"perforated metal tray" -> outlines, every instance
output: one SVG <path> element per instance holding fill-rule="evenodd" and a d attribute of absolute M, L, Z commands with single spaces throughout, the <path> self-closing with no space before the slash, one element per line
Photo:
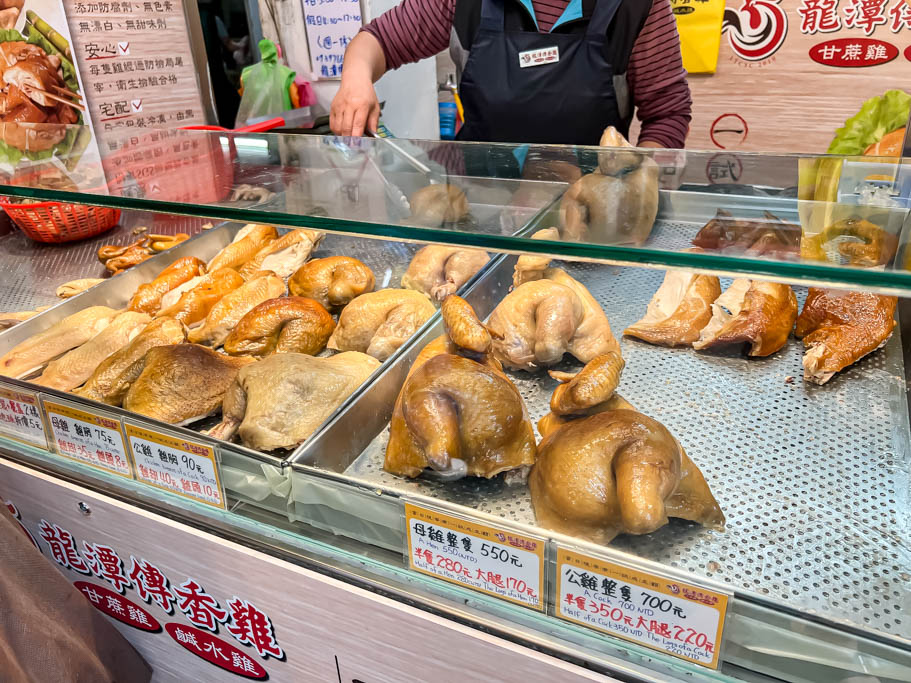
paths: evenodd
<path fill-rule="evenodd" d="M 718 533 L 678 519 L 647 536 L 621 536 L 611 545 L 636 555 L 724 583 L 736 592 L 753 594 L 780 606 L 907 640 L 911 631 L 911 540 L 909 488 L 911 462 L 901 338 L 897 330 L 887 345 L 820 387 L 802 380 L 802 344 L 792 337 L 782 351 L 767 359 L 748 359 L 735 350 L 724 353 L 702 353 L 689 349 L 668 349 L 621 337 L 622 352 L 626 361 L 619 392 L 639 410 L 658 419 L 672 431 L 704 474 L 727 517 L 726 530 Z M 385 429 L 344 472 L 360 483 L 402 493 L 428 496 L 531 526 L 536 521 L 526 487 L 505 488 L 501 480 L 466 479 L 452 484 L 398 478 L 381 470 L 389 431 Z M 606 310 L 615 335 L 644 315 L 646 303 L 661 283 L 663 271 L 582 263 L 561 264 L 588 288 Z M 556 383 L 545 374 L 514 373 L 510 374 L 524 398 L 534 423 L 544 414 Z M 478 284 L 500 289 L 493 299 L 503 297 L 508 279 L 501 273 Z M 667 240 L 680 241 L 679 231 L 692 226 L 665 224 L 661 230 Z M 807 291 L 795 289 L 801 307 Z"/>

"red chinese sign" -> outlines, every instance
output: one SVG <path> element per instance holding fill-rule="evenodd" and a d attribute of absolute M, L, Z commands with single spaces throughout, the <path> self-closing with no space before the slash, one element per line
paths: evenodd
<path fill-rule="evenodd" d="M 823 42 L 811 48 L 809 53 L 812 60 L 822 65 L 851 68 L 875 66 L 887 63 L 897 57 L 899 53 L 898 48 L 890 43 L 878 39 L 866 38 L 839 38 Z"/>
<path fill-rule="evenodd" d="M 138 629 L 151 632 L 157 632 L 161 630 L 161 624 L 148 611 L 124 597 L 102 586 L 82 581 L 75 581 L 74 586 L 82 592 L 96 608 L 118 621 Z"/>
<path fill-rule="evenodd" d="M 230 644 L 206 632 L 196 628 L 175 623 L 169 623 L 164 627 L 168 634 L 179 644 L 190 652 L 223 669 L 244 677 L 257 680 L 263 680 L 268 678 L 268 673 L 259 663 L 249 657 L 242 651 Z"/>

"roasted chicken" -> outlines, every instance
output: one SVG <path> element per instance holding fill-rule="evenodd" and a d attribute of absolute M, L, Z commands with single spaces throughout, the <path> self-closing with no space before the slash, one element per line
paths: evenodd
<path fill-rule="evenodd" d="M 328 341 L 327 348 L 340 351 L 359 351 L 384 361 L 409 339 L 435 312 L 434 306 L 426 296 L 413 290 L 395 289 L 385 289 L 364 294 L 356 298 L 343 309 L 339 317 L 338 326 Z"/>
<path fill-rule="evenodd" d="M 224 341 L 224 350 L 231 355 L 265 356 L 271 353 L 298 353 L 314 355 L 321 351 L 335 328 L 335 323 L 330 313 L 316 301 L 302 297 L 291 296 L 271 299 L 257 305 L 244 315 Z"/>
<path fill-rule="evenodd" d="M 220 346 L 243 317 L 259 304 L 285 294 L 285 285 L 282 279 L 269 271 L 260 271 L 252 273 L 244 284 L 224 296 L 211 309 L 202 325 L 190 331 L 188 338 L 189 342 L 207 345 L 214 347 Z"/>
<path fill-rule="evenodd" d="M 128 370 L 135 363 L 143 358 L 149 349 L 156 347 L 183 343 L 186 338 L 186 327 L 174 318 L 160 317 L 155 319 L 124 347 L 110 355 L 96 367 L 84 385 L 73 393 L 90 399 L 117 406 L 121 404 L 131 381 Z"/>
<path fill-rule="evenodd" d="M 465 301 L 454 295 L 443 301 L 442 311 L 447 333 L 447 349 L 429 358 L 421 354 L 403 386 L 394 408 L 384 466 L 392 474 L 414 478 L 430 467 L 440 477 L 448 480 L 469 476 L 492 477 L 503 472 L 511 472 L 508 481 L 524 481 L 535 456 L 534 434 L 523 400 L 515 387 L 496 365 L 491 366 L 486 360 L 492 344 L 492 337 Z"/>
<path fill-rule="evenodd" d="M 20 343 L 0 358 L 0 375 L 16 378 L 25 377 L 42 368 L 49 362 L 88 341 L 107 327 L 119 312 L 104 306 L 93 306 L 77 312 L 52 325 L 47 329 Z"/>
<path fill-rule="evenodd" d="M 700 332 L 711 320 L 713 302 L 722 294 L 718 276 L 701 275 L 674 270 L 668 270 L 665 275 L 663 282 L 648 304 L 645 317 L 624 330 L 624 335 L 631 336 L 653 344 L 672 347 L 691 345 L 699 339 Z"/>
<path fill-rule="evenodd" d="M 799 255 L 802 231 L 800 226 L 784 222 L 769 212 L 764 212 L 764 219 L 752 219 L 736 218 L 729 212 L 723 209 L 718 209 L 716 215 L 700 230 L 692 241 L 692 245 L 708 250 L 731 251 L 751 256 L 769 256 L 780 258 Z"/>
<path fill-rule="evenodd" d="M 141 359 L 131 365 L 121 376 L 120 381 L 129 387 L 123 400 L 123 407 L 127 410 L 171 424 L 182 425 L 197 421 L 220 410 L 225 392 L 231 384 L 240 368 L 255 361 L 251 358 L 235 358 L 223 355 L 203 346 L 191 344 L 152 347 Z"/>
<path fill-rule="evenodd" d="M 292 275 L 288 282 L 289 292 L 294 295 L 313 299 L 329 310 L 336 310 L 344 307 L 357 296 L 374 290 L 375 278 L 370 268 L 360 260 L 347 256 L 333 256 L 313 260 L 305 264 Z"/>
<path fill-rule="evenodd" d="M 347 352 L 324 358 L 294 353 L 274 354 L 240 370 L 225 395 L 222 409 L 223 421 L 209 432 L 211 436 L 230 441 L 236 433 L 244 445 L 259 450 L 292 449 L 307 439 L 380 365 L 376 359 L 360 352 Z"/>
<path fill-rule="evenodd" d="M 194 286 L 183 293 L 177 302 L 159 311 L 156 317 L 173 317 L 188 326 L 192 326 L 204 320 L 215 305 L 226 295 L 242 286 L 244 282 L 243 278 L 234 270 L 228 267 L 211 270 Z"/>
<path fill-rule="evenodd" d="M 152 321 L 147 314 L 127 311 L 115 316 L 107 327 L 83 344 L 50 363 L 39 377 L 33 380 L 36 384 L 64 391 L 69 391 L 80 386 L 87 380 L 102 361 L 126 345 L 134 338 Z"/>
<path fill-rule="evenodd" d="M 195 277 L 204 275 L 206 271 L 204 262 L 194 256 L 186 256 L 175 261 L 161 272 L 154 280 L 139 286 L 128 304 L 129 310 L 153 315 L 158 312 L 164 295 Z"/>
<path fill-rule="evenodd" d="M 454 185 L 442 184 L 432 184 L 417 190 L 410 198 L 411 215 L 406 221 L 427 227 L 439 227 L 445 224 L 458 222 L 466 218 L 469 214 L 469 207 L 467 199 L 463 191 Z"/>
<path fill-rule="evenodd" d="M 455 293 L 489 261 L 489 256 L 485 251 L 442 245 L 428 245 L 416 252 L 401 280 L 401 287 L 415 290 L 432 297 L 435 301 L 441 301 L 450 295 Z"/>
<path fill-rule="evenodd" d="M 217 253 L 208 263 L 209 272 L 222 268 L 229 268 L 238 269 L 251 260 L 267 245 L 278 238 L 278 233 L 273 226 L 254 224 L 248 224 L 237 233 L 232 242 Z"/>
<path fill-rule="evenodd" d="M 280 278 L 287 279 L 308 261 L 311 254 L 322 239 L 324 234 L 315 230 L 297 229 L 289 232 L 277 239 L 268 243 L 257 252 L 254 257 L 242 265 L 238 272 L 247 280 L 259 270 L 268 270 L 273 272 Z"/>
<path fill-rule="evenodd" d="M 748 355 L 755 357 L 769 356 L 784 347 L 796 319 L 798 310 L 796 298 L 790 286 L 784 284 L 738 278 L 731 285 L 712 305 L 712 318 L 702 330 L 698 341 L 693 343 L 693 347 L 700 350 L 717 348 L 734 344 L 750 344 Z"/>
<path fill-rule="evenodd" d="M 895 325 L 894 315 L 898 298 L 869 293 L 810 288 L 802 311 L 796 323 L 795 335 L 802 339 L 807 350 L 803 359 L 804 379 L 817 384 L 824 384 L 836 373 L 849 366 L 885 344 L 891 335 Z"/>

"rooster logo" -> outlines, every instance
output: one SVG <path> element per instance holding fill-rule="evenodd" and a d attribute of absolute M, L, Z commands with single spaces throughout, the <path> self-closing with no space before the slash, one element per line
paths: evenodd
<path fill-rule="evenodd" d="M 780 0 L 745 0 L 739 9 L 725 9 L 723 19 L 723 32 L 726 32 L 732 49 L 736 55 L 747 61 L 761 61 L 773 55 L 783 45 L 787 32 L 787 13 L 779 6 Z"/>

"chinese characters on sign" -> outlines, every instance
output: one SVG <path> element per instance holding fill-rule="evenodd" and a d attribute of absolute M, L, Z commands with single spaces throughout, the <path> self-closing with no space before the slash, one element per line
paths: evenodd
<path fill-rule="evenodd" d="M 52 436 L 54 448 L 59 455 L 132 479 L 132 471 L 120 427 L 119 420 L 87 413 L 67 404 L 52 402 L 45 400 L 43 404 Z"/>
<path fill-rule="evenodd" d="M 318 79 L 336 79 L 341 77 L 343 56 L 348 43 L 361 28 L 362 20 L 359 0 L 303 0 L 303 5 L 312 72 Z"/>
<path fill-rule="evenodd" d="M 637 571 L 559 548 L 557 559 L 558 589 L 555 602 L 560 617 L 711 668 L 717 668 L 727 603 L 726 595 Z"/>
<path fill-rule="evenodd" d="M 95 607 L 117 621 L 149 633 L 160 633 L 163 627 L 154 614 L 127 597 L 129 589 L 135 590 L 137 598 L 151 606 L 156 606 L 169 617 L 180 611 L 193 626 L 171 621 L 163 628 L 173 640 L 194 654 L 226 670 L 248 678 L 261 680 L 269 677 L 266 669 L 254 656 L 284 660 L 285 654 L 277 639 L 270 617 L 248 601 L 236 596 L 226 601 L 224 607 L 193 577 L 178 585 L 173 584 L 163 570 L 144 558 L 129 557 L 129 568 L 113 547 L 83 540 L 81 553 L 73 534 L 58 525 L 42 519 L 39 525 L 39 535 L 54 561 L 64 568 L 109 582 L 114 590 L 98 584 L 80 580 L 73 583 Z M 217 636 L 220 629 L 235 639 L 243 647 L 237 647 Z"/>
<path fill-rule="evenodd" d="M 38 402 L 35 394 L 31 392 L 11 389 L 0 386 L 0 433 L 13 439 L 41 448 L 47 448 L 44 426 L 38 407 Z"/>
<path fill-rule="evenodd" d="M 540 539 L 488 527 L 406 503 L 406 518 L 408 526 L 409 562 L 412 569 L 543 611 L 543 562 L 545 542 Z"/>
<path fill-rule="evenodd" d="M 126 423 L 125 427 L 135 466 L 135 475 L 138 480 L 209 505 L 225 508 L 225 502 L 214 451 L 212 447 L 151 431 Z"/>

